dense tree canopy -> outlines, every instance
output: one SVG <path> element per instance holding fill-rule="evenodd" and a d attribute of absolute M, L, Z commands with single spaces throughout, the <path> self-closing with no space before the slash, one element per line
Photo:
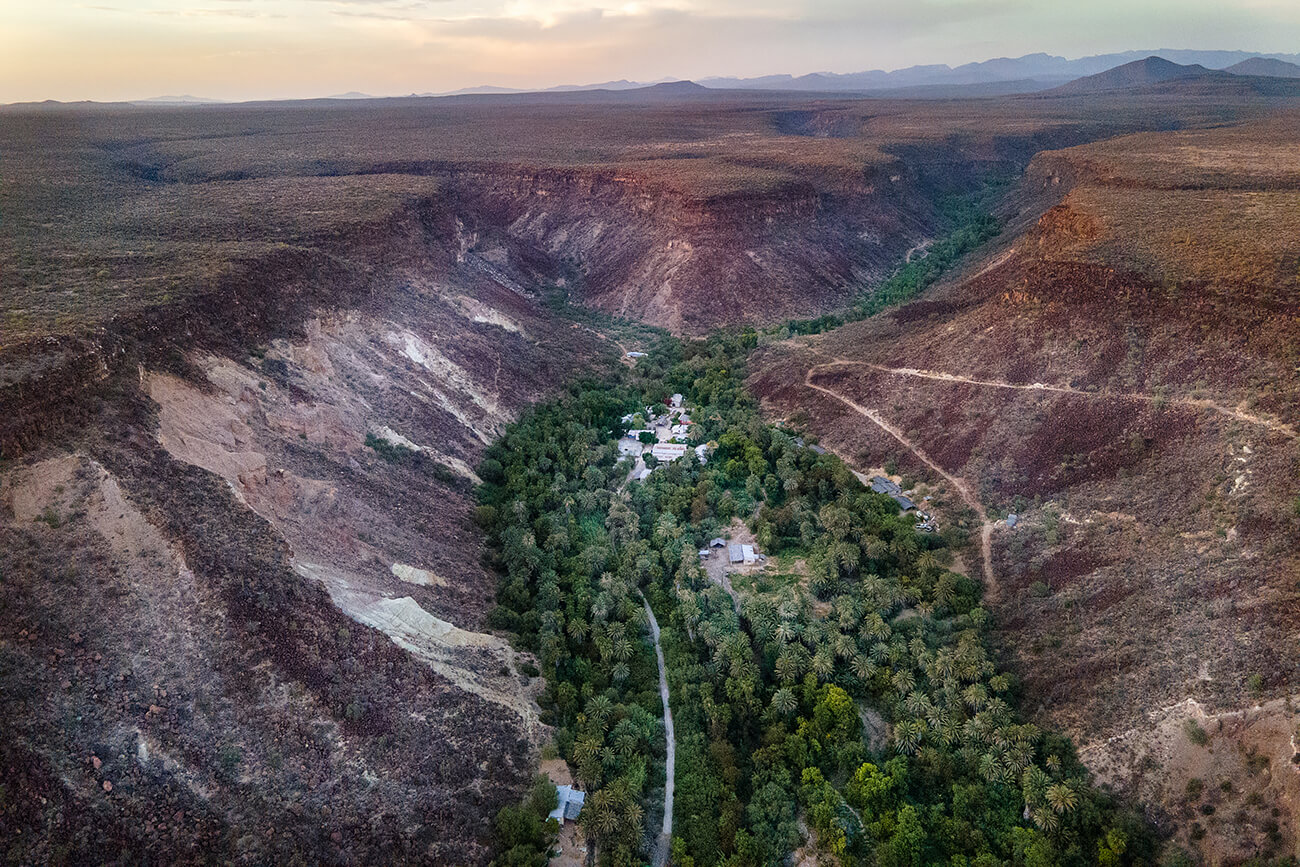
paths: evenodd
<path fill-rule="evenodd" d="M 663 734 L 653 654 L 639 597 L 649 598 L 663 625 L 678 744 L 673 859 L 680 867 L 776 864 L 801 843 L 800 820 L 815 833 L 817 847 L 850 865 L 1141 864 L 1154 858 L 1148 831 L 1091 786 L 1068 741 L 1016 719 L 1014 679 L 998 671 L 986 647 L 990 620 L 977 583 L 946 568 L 950 538 L 921 533 L 890 499 L 864 488 L 838 458 L 809 449 L 795 433 L 764 423 L 742 384 L 752 332 L 683 344 L 670 338 L 614 381 L 582 383 L 513 424 L 483 460 L 480 520 L 489 533 L 502 583 L 493 622 L 538 656 L 547 684 L 541 703 L 561 753 L 590 794 L 582 819 L 603 864 L 634 864 L 647 849 L 661 809 Z M 705 466 L 691 453 L 632 483 L 615 445 L 621 418 L 677 392 L 695 408 L 692 442 L 715 444 Z M 802 571 L 774 590 L 742 594 L 738 605 L 706 576 L 695 553 L 736 519 L 745 520 L 765 552 L 802 563 Z M 883 716 L 891 733 L 883 743 L 864 737 L 863 719 Z"/>

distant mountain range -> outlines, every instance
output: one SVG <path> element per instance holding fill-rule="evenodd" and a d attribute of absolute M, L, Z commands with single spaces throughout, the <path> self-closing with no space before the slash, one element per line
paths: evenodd
<path fill-rule="evenodd" d="M 921 65 L 888 72 L 880 70 L 852 73 L 815 73 L 801 76 L 773 75 L 749 78 L 721 77 L 700 79 L 697 84 L 707 89 L 729 89 L 866 93 L 911 98 L 939 98 L 1004 95 L 1049 90 L 1076 80 L 1154 58 L 1174 67 L 1229 72 L 1234 74 L 1285 78 L 1300 77 L 1300 54 L 1261 55 L 1242 51 L 1211 51 L 1166 49 L 1154 51 L 1130 51 L 1072 59 L 1040 53 L 1014 58 L 1000 58 L 952 67 L 945 65 Z M 539 93 L 637 90 L 668 81 L 648 83 L 623 80 L 587 85 L 566 85 L 533 92 Z M 485 85 L 442 93 L 426 93 L 419 96 L 447 96 L 527 93 L 531 91 Z"/>
<path fill-rule="evenodd" d="M 1214 75 L 1229 76 L 1233 74 L 1220 71 L 1215 71 L 1198 64 L 1181 65 L 1156 56 L 1152 56 L 1115 67 L 1102 72 L 1077 79 L 1056 88 L 1052 92 L 1061 94 L 1080 93 L 1090 93 L 1138 88 L 1183 79 L 1201 78 Z"/>
<path fill-rule="evenodd" d="M 653 82 L 639 82 L 623 79 L 585 85 L 565 85 L 533 90 L 484 85 L 445 92 L 413 93 L 404 98 L 578 93 L 607 94 L 635 91 L 652 98 L 698 94 L 711 90 L 754 90 L 827 92 L 913 99 L 995 96 L 1052 91 L 1064 94 L 1153 85 L 1177 79 L 1203 79 L 1210 74 L 1300 80 L 1300 54 L 1257 54 L 1241 51 L 1164 49 L 1155 51 L 1132 51 L 1069 59 L 1040 52 L 1016 58 L 999 58 L 952 67 L 947 65 L 920 65 L 892 71 L 876 70 L 852 73 L 815 73 L 801 76 L 773 75 L 747 78 L 717 77 L 691 82 L 668 78 Z M 219 104 L 227 101 L 190 95 L 167 95 L 128 102 L 140 106 L 174 106 Z M 355 91 L 325 97 L 331 100 L 360 100 L 385 98 Z"/>
<path fill-rule="evenodd" d="M 1246 75 L 1285 78 L 1300 78 L 1300 65 L 1272 58 L 1255 57 L 1225 68 L 1224 71 L 1239 75 Z"/>
<path fill-rule="evenodd" d="M 225 102 L 225 100 L 196 96 L 185 94 L 183 95 L 166 95 L 130 101 L 134 104 L 149 105 L 182 105 L 205 104 L 219 104 Z"/>
<path fill-rule="evenodd" d="M 1283 80 L 1300 78 L 1300 66 L 1273 59 L 1254 58 L 1227 69 L 1211 69 L 1199 64 L 1178 64 L 1157 56 L 1151 56 L 1115 67 L 1099 73 L 1074 80 L 1048 91 L 1049 95 L 1067 95 L 1139 90 L 1170 84 L 1184 84 L 1204 92 L 1207 88 L 1265 92 L 1279 95 L 1300 89 L 1295 82 Z"/>
<path fill-rule="evenodd" d="M 1181 65 L 1199 65 L 1211 69 L 1220 69 L 1245 62 L 1277 60 L 1291 66 L 1300 61 L 1300 54 L 1261 54 L 1239 51 L 1208 51 L 1163 49 L 1152 51 L 1133 51 L 1091 56 L 1072 60 L 1043 53 L 1031 54 L 1016 58 L 1000 58 L 952 67 L 945 65 L 921 65 L 888 72 L 880 70 L 844 74 L 816 73 L 801 76 L 773 75 L 754 78 L 703 78 L 698 83 L 711 88 L 732 88 L 825 91 L 881 91 L 915 87 L 990 84 L 1001 82 L 1037 82 L 1045 89 L 1153 56 Z M 1244 74 L 1269 75 L 1261 70 Z"/>
<path fill-rule="evenodd" d="M 559 93 L 597 90 L 614 91 L 641 89 L 660 84 L 675 82 L 679 80 L 670 77 L 648 82 L 638 82 L 625 79 L 582 85 L 560 85 L 538 90 L 532 90 L 485 85 L 442 92 L 428 92 L 412 95 L 421 97 L 534 93 Z"/>

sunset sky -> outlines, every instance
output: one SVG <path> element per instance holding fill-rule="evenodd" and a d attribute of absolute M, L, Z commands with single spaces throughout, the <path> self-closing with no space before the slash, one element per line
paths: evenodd
<path fill-rule="evenodd" d="M 637 80 L 896 68 L 921 63 L 957 63 L 1043 51 L 1069 57 L 1136 48 L 1220 48 L 1272 52 L 1295 51 L 1300 42 L 1300 2 L 1290 0 L 842 0 L 253 0 L 5 0 L 0 39 L 0 102 L 47 99 L 128 99 L 180 93 L 229 99 L 321 96 L 354 90 L 380 95 L 434 92 L 482 84 L 535 87 L 626 78 Z"/>

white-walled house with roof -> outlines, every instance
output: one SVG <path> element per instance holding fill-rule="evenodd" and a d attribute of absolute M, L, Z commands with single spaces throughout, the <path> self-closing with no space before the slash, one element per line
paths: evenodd
<path fill-rule="evenodd" d="M 566 820 L 572 821 L 578 819 L 585 802 L 585 792 L 580 791 L 569 785 L 556 785 L 558 806 L 548 814 L 548 818 L 556 819 L 562 826 Z"/>
<path fill-rule="evenodd" d="M 681 444 L 663 443 L 656 443 L 651 449 L 651 454 L 658 460 L 662 462 L 673 462 L 683 457 L 689 447 Z"/>

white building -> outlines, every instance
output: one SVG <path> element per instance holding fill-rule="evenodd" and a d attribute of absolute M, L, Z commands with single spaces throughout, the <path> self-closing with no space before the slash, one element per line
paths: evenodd
<path fill-rule="evenodd" d="M 671 398 L 671 406 L 676 409 L 682 408 L 683 396 L 679 393 L 674 393 Z"/>
<path fill-rule="evenodd" d="M 585 803 L 585 793 L 577 790 L 569 785 L 556 785 L 558 806 L 548 814 L 548 818 L 556 819 L 562 826 L 566 820 L 577 820 Z"/>
<path fill-rule="evenodd" d="M 681 444 L 657 443 L 650 449 L 655 458 L 662 462 L 673 462 L 683 457 L 686 451 L 689 447 Z"/>

